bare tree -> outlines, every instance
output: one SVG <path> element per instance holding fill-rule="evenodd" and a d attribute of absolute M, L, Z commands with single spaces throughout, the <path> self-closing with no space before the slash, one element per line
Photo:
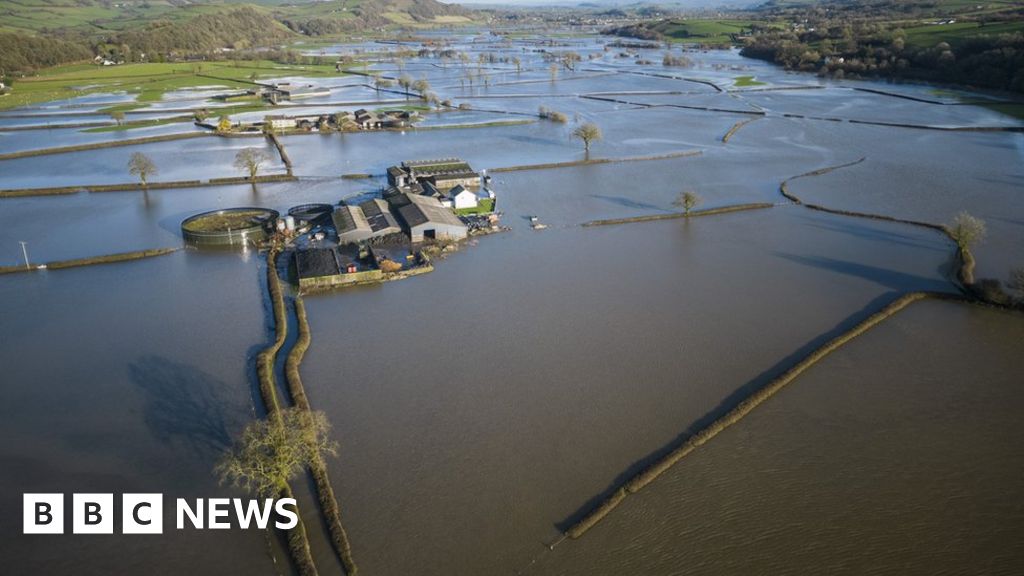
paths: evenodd
<path fill-rule="evenodd" d="M 521 73 L 522 69 L 522 63 L 519 57 L 513 57 L 513 62 L 516 68 L 516 70 L 517 74 Z"/>
<path fill-rule="evenodd" d="M 602 133 L 600 129 L 596 124 L 589 122 L 576 127 L 572 134 L 574 137 L 583 141 L 585 147 L 585 151 L 589 156 L 590 148 L 592 143 L 601 139 L 602 137 Z"/>
<path fill-rule="evenodd" d="M 122 124 L 125 119 L 125 112 L 118 110 L 110 113 L 110 117 L 115 121 L 118 126 L 122 125 Z"/>
<path fill-rule="evenodd" d="M 130 175 L 138 176 L 143 186 L 147 186 L 147 180 L 149 176 L 158 174 L 158 169 L 154 162 L 147 156 L 140 152 L 133 152 L 128 163 L 128 170 Z"/>
<path fill-rule="evenodd" d="M 323 412 L 302 410 L 293 407 L 280 410 L 280 419 L 273 416 L 252 422 L 245 428 L 239 441 L 232 451 L 226 454 L 214 469 L 222 483 L 229 483 L 261 496 L 274 496 L 293 478 L 312 462 L 325 455 L 337 455 L 337 444 L 328 438 L 330 426 Z"/>
<path fill-rule="evenodd" d="M 257 148 L 246 148 L 239 151 L 236 155 L 234 162 L 234 166 L 239 169 L 248 173 L 250 180 L 255 181 L 257 173 L 263 164 L 269 160 L 268 156 L 261 150 Z"/>
<path fill-rule="evenodd" d="M 691 191 L 687 191 L 680 194 L 674 202 L 673 205 L 683 208 L 684 214 L 689 215 L 692 209 L 701 203 L 702 199 L 696 192 Z"/>
<path fill-rule="evenodd" d="M 393 82 L 387 78 L 383 78 L 379 76 L 375 76 L 374 85 L 377 92 L 379 94 L 381 89 L 389 88 L 393 86 Z"/>
<path fill-rule="evenodd" d="M 982 242 L 986 236 L 987 230 L 985 222 L 981 219 L 971 215 L 966 212 L 961 212 L 954 219 L 952 224 L 949 228 L 950 235 L 962 251 L 967 251 L 972 246 Z"/>
<path fill-rule="evenodd" d="M 432 105 L 439 111 L 442 107 L 442 103 L 440 99 L 436 93 L 428 91 L 423 94 L 423 99 L 427 102 Z"/>
<path fill-rule="evenodd" d="M 399 86 L 401 86 L 405 92 L 406 98 L 408 101 L 409 97 L 409 90 L 413 83 L 412 78 L 407 74 L 403 74 L 399 77 L 398 82 Z"/>
<path fill-rule="evenodd" d="M 551 81 L 553 82 L 557 79 L 558 75 L 558 67 L 556 63 L 552 63 L 549 68 L 549 72 Z"/>
<path fill-rule="evenodd" d="M 419 93 L 424 100 L 426 100 L 426 95 L 431 87 L 428 81 L 424 78 L 415 81 L 412 85 L 413 90 Z"/>

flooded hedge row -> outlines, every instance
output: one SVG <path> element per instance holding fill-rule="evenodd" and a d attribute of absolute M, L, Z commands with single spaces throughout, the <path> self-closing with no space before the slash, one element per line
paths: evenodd
<path fill-rule="evenodd" d="M 721 139 L 723 143 L 727 143 L 731 138 L 739 129 L 748 124 L 758 119 L 758 117 L 738 121 L 733 125 Z"/>
<path fill-rule="evenodd" d="M 275 134 L 271 133 L 267 135 L 267 136 L 278 151 L 280 157 L 283 164 L 285 165 L 288 175 L 291 176 L 293 166 L 284 146 L 280 141 Z"/>
<path fill-rule="evenodd" d="M 748 203 L 743 204 L 698 210 L 694 210 L 687 214 L 683 212 L 673 212 L 669 213 L 612 219 L 597 220 L 585 222 L 580 226 L 589 227 L 655 221 L 674 219 L 690 218 L 694 217 L 716 215 L 749 210 L 762 209 L 773 207 L 772 203 Z"/>
<path fill-rule="evenodd" d="M 54 270 L 93 265 L 115 263 L 160 256 L 176 252 L 180 248 L 161 248 L 98 256 L 58 261 L 53 261 L 40 265 L 0 266 L 0 274 L 27 272 L 47 269 Z"/>
<path fill-rule="evenodd" d="M 688 150 L 656 155 L 616 158 L 600 158 L 561 162 L 501 167 L 491 169 L 492 173 L 548 169 L 571 167 L 601 164 L 659 160 L 702 155 L 702 150 Z"/>
<path fill-rule="evenodd" d="M 275 340 L 258 354 L 257 371 L 260 393 L 269 418 L 280 419 L 280 406 L 277 398 L 274 371 L 275 358 L 283 345 L 287 334 L 287 324 L 286 313 L 280 281 L 277 274 L 277 249 L 271 249 L 267 257 L 267 276 L 268 290 L 271 300 L 275 325 Z M 297 525 L 288 531 L 287 538 L 290 555 L 299 574 L 303 576 L 316 576 L 318 572 L 313 561 L 304 524 L 299 516 Z M 287 483 L 281 490 L 282 498 L 295 498 Z"/>
<path fill-rule="evenodd" d="M 296 176 L 289 174 L 272 174 L 268 175 L 257 176 L 253 179 L 245 176 L 212 178 L 207 181 L 195 180 L 150 182 L 145 185 L 139 182 L 99 185 L 90 185 L 44 188 L 10 189 L 0 190 L 0 198 L 8 198 L 57 195 L 69 195 L 84 191 L 93 193 L 135 191 L 208 187 L 240 184 L 259 183 L 288 182 L 299 180 Z"/>
<path fill-rule="evenodd" d="M 0 160 L 5 160 L 37 156 L 83 151 L 107 148 L 130 146 L 158 142 L 188 139 L 214 135 L 206 132 L 186 132 L 180 133 L 121 140 L 117 140 L 61 147 L 36 149 L 0 154 Z"/>
<path fill-rule="evenodd" d="M 906 294 L 896 299 L 849 330 L 826 343 L 812 352 L 782 374 L 740 402 L 736 406 L 690 437 L 663 457 L 629 480 L 596 509 L 565 531 L 566 536 L 574 539 L 578 538 L 595 525 L 628 495 L 637 492 L 652 482 L 683 458 L 730 426 L 736 423 L 755 408 L 778 392 L 804 372 L 828 355 L 871 328 L 902 310 L 912 303 L 930 297 L 953 298 L 949 295 L 916 292 Z"/>
<path fill-rule="evenodd" d="M 813 210 L 838 215 L 876 220 L 910 225 L 934 230 L 941 233 L 952 241 L 956 242 L 953 232 L 945 225 L 884 215 L 831 208 L 816 204 L 808 204 L 789 190 L 788 182 L 798 178 L 820 175 L 842 168 L 855 165 L 864 161 L 867 157 L 863 157 L 857 161 L 813 171 L 787 179 L 780 184 L 780 192 L 784 197 L 792 202 Z M 956 254 L 960 265 L 957 272 L 957 278 L 964 286 L 970 286 L 974 284 L 974 274 L 975 260 L 969 250 L 958 248 Z"/>
<path fill-rule="evenodd" d="M 355 576 L 358 570 L 353 557 L 350 542 L 341 520 L 340 509 L 329 478 L 326 463 L 318 453 L 309 468 L 314 479 L 321 509 L 328 527 L 334 549 L 348 576 Z M 305 411 L 311 410 L 299 372 L 299 366 L 311 342 L 311 335 L 304 303 L 301 298 L 296 298 L 294 302 L 298 329 L 298 336 L 286 359 L 286 373 L 290 395 L 296 407 Z"/>
<path fill-rule="evenodd" d="M 626 490 L 622 487 L 620 487 L 600 505 L 586 516 L 567 530 L 566 534 L 569 538 L 576 539 L 583 535 L 585 532 L 595 525 L 614 509 L 627 495 Z"/>

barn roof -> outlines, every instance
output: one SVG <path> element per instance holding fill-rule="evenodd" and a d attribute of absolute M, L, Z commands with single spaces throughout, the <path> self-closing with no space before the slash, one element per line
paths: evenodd
<path fill-rule="evenodd" d="M 407 195 L 409 203 L 398 208 L 399 214 L 410 229 L 426 223 L 431 223 L 459 227 L 466 227 L 450 210 L 442 205 L 438 199 L 431 197 L 419 195 Z"/>

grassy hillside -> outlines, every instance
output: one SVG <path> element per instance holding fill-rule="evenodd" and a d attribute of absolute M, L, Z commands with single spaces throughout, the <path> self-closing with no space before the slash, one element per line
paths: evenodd
<path fill-rule="evenodd" d="M 227 8 L 247 6 L 278 21 L 296 23 L 292 28 L 298 31 L 300 22 L 319 21 L 320 28 L 333 26 L 340 31 L 347 23 L 351 29 L 398 24 L 425 24 L 469 20 L 464 9 L 430 0 L 333 0 L 325 1 L 303 0 L 208 0 L 200 2 L 185 0 L 24 0 L 0 0 L 0 31 L 34 34 L 61 31 L 90 35 L 142 29 L 154 21 L 183 22 L 201 15 L 223 12 Z"/>
<path fill-rule="evenodd" d="M 705 19 L 667 19 L 636 24 L 610 30 L 606 33 L 652 40 L 719 45 L 740 43 L 740 38 L 750 34 L 755 30 L 767 28 L 771 26 L 768 22 L 759 20 L 735 19 L 710 20 Z"/>
<path fill-rule="evenodd" d="M 943 41 L 953 45 L 971 37 L 984 34 L 993 35 L 1024 32 L 1024 19 L 1017 21 L 998 22 L 988 23 L 974 21 L 960 22 L 948 24 L 928 24 L 904 28 L 907 42 L 917 47 L 931 47 Z"/>
<path fill-rule="evenodd" d="M 414 27 L 471 22 L 467 12 L 459 6 L 443 4 L 432 0 L 202 0 L 0 0 L 0 79 L 15 77 L 57 64 L 81 61 L 99 55 L 116 62 L 164 62 L 196 57 L 204 59 L 219 58 L 222 50 L 244 51 L 259 48 L 277 48 L 294 43 L 304 37 L 330 36 L 353 32 L 361 34 L 397 26 Z"/>

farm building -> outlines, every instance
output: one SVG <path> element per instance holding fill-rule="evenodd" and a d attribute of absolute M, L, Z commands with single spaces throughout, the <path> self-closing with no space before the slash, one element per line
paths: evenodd
<path fill-rule="evenodd" d="M 334 249 L 324 248 L 314 248 L 295 252 L 296 273 L 298 277 L 300 288 L 315 285 L 341 273 Z"/>
<path fill-rule="evenodd" d="M 360 257 L 358 248 L 353 246 L 342 246 L 335 248 L 310 248 L 295 252 L 296 272 L 300 289 L 308 289 L 321 288 L 366 282 L 379 281 L 382 277 L 382 273 L 372 261 L 364 262 Z"/>
<path fill-rule="evenodd" d="M 333 219 L 338 236 L 339 244 L 357 243 L 374 238 L 401 232 L 399 225 L 390 211 L 387 202 L 379 199 L 372 199 L 356 205 L 347 205 L 338 207 L 334 212 Z"/>
<path fill-rule="evenodd" d="M 291 100 L 330 95 L 329 89 L 308 84 L 277 83 L 269 86 L 269 96 L 272 101 L 287 100 Z"/>
<path fill-rule="evenodd" d="M 466 162 L 458 158 L 445 158 L 436 160 L 406 161 L 388 171 L 389 184 L 400 187 L 415 182 L 423 183 L 428 182 L 444 193 L 458 185 L 468 188 L 478 188 L 481 183 L 480 175 Z"/>
<path fill-rule="evenodd" d="M 447 202 L 450 203 L 450 207 L 457 210 L 464 209 L 477 208 L 478 200 L 477 194 L 468 190 L 461 185 L 457 185 L 450 189 L 446 195 Z"/>
<path fill-rule="evenodd" d="M 428 239 L 440 239 L 459 240 L 468 237 L 468 227 L 436 198 L 415 194 L 399 194 L 389 197 L 388 201 L 392 208 L 396 212 L 412 242 L 421 242 Z"/>
<path fill-rule="evenodd" d="M 280 115 L 272 115 L 270 116 L 266 116 L 264 120 L 273 130 L 292 129 L 296 127 L 296 123 L 295 119 Z"/>

